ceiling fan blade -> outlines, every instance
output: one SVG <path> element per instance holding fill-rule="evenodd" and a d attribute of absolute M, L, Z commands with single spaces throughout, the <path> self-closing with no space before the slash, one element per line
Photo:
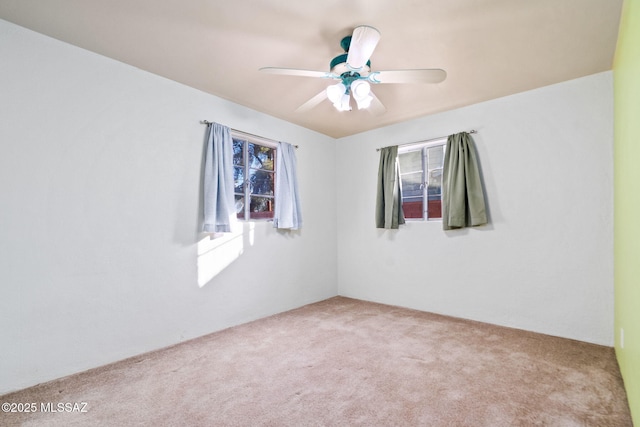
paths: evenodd
<path fill-rule="evenodd" d="M 297 76 L 308 77 L 331 78 L 338 78 L 340 77 L 329 72 L 308 70 L 286 68 L 270 67 L 264 67 L 259 69 L 259 71 L 270 74 L 284 75 Z"/>
<path fill-rule="evenodd" d="M 308 111 L 312 109 L 318 105 L 327 98 L 327 95 L 326 90 L 322 90 L 322 91 L 313 97 L 296 109 L 297 112 L 304 112 Z"/>
<path fill-rule="evenodd" d="M 370 92 L 370 94 L 373 98 L 371 104 L 367 110 L 374 115 L 378 116 L 383 114 L 386 112 L 386 108 L 379 99 L 372 93 L 374 92 Z"/>
<path fill-rule="evenodd" d="M 439 83 L 445 80 L 447 75 L 445 71 L 441 69 L 417 69 L 413 70 L 402 70 L 380 71 L 373 72 L 368 76 L 368 80 L 373 83 Z"/>
<path fill-rule="evenodd" d="M 380 33 L 376 28 L 369 26 L 359 26 L 354 29 L 351 39 L 347 57 L 347 64 L 354 69 L 359 69 L 366 65 L 372 54 L 380 39 Z"/>

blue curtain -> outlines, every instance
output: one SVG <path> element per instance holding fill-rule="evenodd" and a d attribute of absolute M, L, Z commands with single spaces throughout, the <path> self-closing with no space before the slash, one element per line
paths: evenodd
<path fill-rule="evenodd" d="M 378 177 L 375 217 L 377 228 L 394 229 L 398 229 L 400 225 L 405 223 L 402 205 L 402 198 L 398 159 L 398 146 L 381 148 L 380 153 L 380 159 Z"/>
<path fill-rule="evenodd" d="M 474 143 L 470 135 L 466 132 L 448 136 L 444 162 L 443 175 L 442 218 L 444 230 L 482 225 L 487 223 L 484 195 Z"/>
<path fill-rule="evenodd" d="M 274 220 L 273 225 L 275 228 L 296 230 L 300 228 L 302 224 L 301 206 L 297 181 L 297 164 L 295 152 L 295 148 L 290 144 L 280 141 L 277 153 L 275 204 Z"/>
<path fill-rule="evenodd" d="M 229 127 L 213 123 L 207 126 L 207 149 L 206 153 L 203 185 L 204 189 L 204 219 L 203 232 L 231 232 L 231 223 L 235 218 L 234 179 L 233 160 L 233 143 Z"/>

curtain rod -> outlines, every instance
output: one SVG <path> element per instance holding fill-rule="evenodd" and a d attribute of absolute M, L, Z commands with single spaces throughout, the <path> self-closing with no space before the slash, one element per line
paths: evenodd
<path fill-rule="evenodd" d="M 265 138 L 265 137 L 253 134 L 243 131 L 231 128 L 230 127 L 231 131 L 232 131 L 246 135 L 262 139 L 271 139 L 269 138 Z M 200 122 L 201 124 L 210 125 L 215 123 L 207 120 L 201 120 Z M 297 150 L 298 146 L 299 145 L 293 145 Z"/>
<path fill-rule="evenodd" d="M 433 138 L 428 140 L 424 140 L 403 144 L 398 144 L 398 147 L 402 147 L 407 146 L 421 144 L 430 142 L 445 138 L 448 136 L 441 136 L 443 137 Z M 471 134 L 478 133 L 476 130 L 471 130 L 467 132 Z M 392 146 L 388 146 L 386 147 L 376 148 L 376 151 L 379 151 L 384 148 L 388 148 Z"/>

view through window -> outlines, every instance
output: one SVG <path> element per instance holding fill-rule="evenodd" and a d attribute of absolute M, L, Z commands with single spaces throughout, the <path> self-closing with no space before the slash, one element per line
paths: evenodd
<path fill-rule="evenodd" d="M 271 141 L 234 132 L 232 132 L 234 156 L 234 182 L 235 204 L 238 219 L 244 220 L 259 219 L 270 219 L 274 218 L 275 200 L 275 165 L 277 144 Z"/>
<path fill-rule="evenodd" d="M 423 143 L 413 144 L 404 147 L 400 146 L 398 154 L 402 189 L 402 203 L 405 219 L 430 220 L 442 218 L 442 183 L 443 169 L 446 141 L 446 137 L 437 140 Z"/>

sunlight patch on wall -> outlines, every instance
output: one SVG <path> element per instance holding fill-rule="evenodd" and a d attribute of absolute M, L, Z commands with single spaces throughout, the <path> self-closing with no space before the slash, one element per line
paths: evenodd
<path fill-rule="evenodd" d="M 250 246 L 253 246 L 255 241 L 255 223 L 249 223 L 248 225 L 249 231 L 248 235 L 249 237 L 248 241 Z"/>
<path fill-rule="evenodd" d="M 240 257 L 244 253 L 245 247 L 245 237 L 247 237 L 249 246 L 253 246 L 255 237 L 255 223 L 236 223 L 232 225 L 232 232 L 228 233 L 217 233 L 212 236 L 207 236 L 200 240 L 197 245 L 197 261 L 198 283 L 199 287 L 203 287 L 227 267 Z"/>

